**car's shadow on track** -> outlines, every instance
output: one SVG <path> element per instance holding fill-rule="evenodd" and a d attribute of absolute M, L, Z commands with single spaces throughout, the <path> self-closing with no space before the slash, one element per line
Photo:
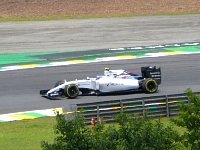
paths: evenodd
<path fill-rule="evenodd" d="M 88 97 L 108 97 L 128 95 L 130 96 L 131 95 L 142 95 L 142 97 L 156 96 L 154 95 L 157 93 L 159 93 L 159 89 L 157 92 L 152 94 L 153 93 L 146 93 L 143 91 L 135 91 L 129 92 L 123 93 L 125 92 L 121 93 L 120 92 L 118 93 L 111 93 L 107 94 L 109 93 L 92 94 L 86 94 L 82 95 L 82 94 L 75 98 L 74 99 L 81 99 L 81 97 L 87 98 Z M 48 100 L 58 101 L 69 100 L 74 100 L 72 99 L 74 98 L 69 98 L 65 96 L 55 97 L 41 96 L 44 98 Z M 145 94 L 146 96 L 143 95 Z"/>

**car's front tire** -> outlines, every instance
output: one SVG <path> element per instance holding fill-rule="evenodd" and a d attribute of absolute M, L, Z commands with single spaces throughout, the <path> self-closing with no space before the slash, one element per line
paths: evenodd
<path fill-rule="evenodd" d="M 79 94 L 79 89 L 77 85 L 75 84 L 71 84 L 67 85 L 64 89 L 64 95 L 69 98 L 72 99 L 76 98 Z"/>

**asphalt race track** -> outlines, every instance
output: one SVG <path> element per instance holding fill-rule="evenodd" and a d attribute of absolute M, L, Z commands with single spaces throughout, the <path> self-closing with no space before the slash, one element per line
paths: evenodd
<path fill-rule="evenodd" d="M 150 96 L 146 94 L 137 94 L 137 93 L 128 95 L 108 96 L 86 96 L 78 97 L 78 99 L 66 99 L 53 101 L 40 97 L 39 92 L 40 89 L 47 89 L 53 86 L 57 80 L 65 79 L 69 80 L 73 80 L 77 78 L 82 79 L 88 76 L 94 77 L 98 74 L 102 74 L 104 68 L 108 66 L 114 69 L 124 68 L 133 72 L 140 73 L 140 66 L 153 65 L 160 66 L 162 70 L 162 83 L 160 87 L 159 86 L 160 91 L 154 95 L 160 95 L 178 93 L 183 93 L 187 88 L 191 88 L 195 91 L 200 91 L 200 82 L 199 78 L 200 70 L 199 60 L 200 54 L 196 55 L 179 55 L 166 57 L 152 58 L 139 59 L 118 61 L 108 62 L 104 62 L 92 64 L 73 65 L 60 67 L 39 68 L 23 70 L 3 72 L 0 73 L 0 114 L 15 112 L 34 110 L 52 108 L 61 107 L 67 104 L 80 103 L 109 100 L 141 97 Z"/>
<path fill-rule="evenodd" d="M 108 96 L 84 96 L 73 100 L 67 99 L 54 101 L 40 97 L 39 92 L 40 89 L 47 89 L 53 86 L 57 80 L 65 79 L 70 80 L 86 78 L 87 76 L 94 77 L 98 74 L 101 75 L 105 67 L 110 67 L 114 69 L 118 69 L 123 68 L 135 73 L 140 73 L 140 66 L 153 65 L 160 66 L 162 70 L 162 83 L 159 88 L 159 92 L 152 95 L 163 95 L 168 94 L 183 93 L 187 88 L 191 88 L 195 91 L 200 91 L 200 81 L 199 77 L 200 73 L 200 54 L 181 55 L 153 58 L 147 58 L 115 61 L 66 66 L 42 68 L 2 72 L 0 72 L 0 114 L 33 110 L 52 108 L 61 107 L 68 104 L 80 103 L 109 100 L 141 97 L 145 97 L 150 95 L 136 93 L 128 95 Z M 104 27 L 102 23 L 98 24 L 100 20 L 96 21 L 97 26 L 91 24 L 96 22 L 89 21 L 88 21 L 94 32 L 91 37 L 84 39 L 84 35 L 86 37 L 90 36 L 89 32 L 90 25 L 84 28 L 87 32 L 80 34 L 75 34 L 71 39 L 69 34 L 65 41 L 61 41 L 68 35 L 64 35 L 61 31 L 63 30 L 52 30 L 56 32 L 51 32 L 52 26 L 56 28 L 68 30 L 59 26 L 60 22 L 58 22 L 58 26 L 56 26 L 56 22 L 50 22 L 50 25 L 44 24 L 36 33 L 36 26 L 30 24 L 30 22 L 26 23 L 0 23 L 0 29 L 1 35 L 6 35 L 0 37 L 1 53 L 5 53 L 7 49 L 9 53 L 18 52 L 25 52 L 34 51 L 34 49 L 46 51 L 56 50 L 56 46 L 61 51 L 70 49 L 77 50 L 101 48 L 136 46 L 173 43 L 182 42 L 200 42 L 200 18 L 198 14 L 193 16 L 174 17 L 171 21 L 167 21 L 167 17 L 156 17 L 151 21 L 148 17 L 148 22 L 143 16 L 140 21 L 136 20 L 132 21 L 138 23 L 136 28 L 129 27 L 134 24 L 126 25 L 131 19 L 124 19 L 124 25 L 122 23 L 111 30 L 112 25 L 117 23 L 116 19 L 108 21 L 110 25 Z M 81 26 L 79 22 L 76 29 Z M 27 25 L 27 29 L 21 30 Z M 97 41 L 101 38 L 103 41 L 99 42 Z M 104 33 L 106 38 L 104 39 L 99 37 L 104 37 Z M 94 30 L 101 26 L 101 29 Z M 38 40 L 37 36 L 42 36 Z M 74 38 L 76 42 L 72 42 Z M 153 23 L 156 19 L 156 24 Z M 57 38 L 56 38 L 59 34 L 61 35 Z M 16 28 L 13 27 L 17 24 Z M 132 38 L 134 36 L 133 32 L 136 37 Z M 94 34 L 102 33 L 98 35 Z M 90 40 L 92 41 L 90 46 Z M 95 37 L 97 37 L 95 42 Z"/>

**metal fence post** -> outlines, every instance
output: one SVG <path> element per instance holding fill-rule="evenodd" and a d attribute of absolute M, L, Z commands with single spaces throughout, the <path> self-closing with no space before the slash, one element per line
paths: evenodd
<path fill-rule="evenodd" d="M 187 95 L 188 105 L 191 105 L 191 101 L 189 97 Z"/>
<path fill-rule="evenodd" d="M 100 116 L 100 112 L 99 105 L 97 105 L 97 122 L 99 122 Z"/>
<path fill-rule="evenodd" d="M 167 117 L 170 117 L 169 110 L 169 100 L 167 94 L 166 97 L 166 107 Z"/>
<path fill-rule="evenodd" d="M 121 99 L 120 102 L 120 108 L 121 106 L 120 112 L 123 113 L 123 104 Z"/>
<path fill-rule="evenodd" d="M 146 117 L 145 110 L 145 103 L 143 99 L 142 101 L 143 113 L 143 117 L 145 118 Z"/>

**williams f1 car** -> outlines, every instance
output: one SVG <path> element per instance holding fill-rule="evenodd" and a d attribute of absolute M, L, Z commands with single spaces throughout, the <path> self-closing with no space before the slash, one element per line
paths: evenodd
<path fill-rule="evenodd" d="M 150 67 L 151 66 L 147 66 L 145 67 L 141 67 L 141 75 L 134 74 L 122 69 L 118 70 L 111 70 L 107 67 L 104 71 L 104 75 L 100 76 L 98 76 L 95 78 L 91 78 L 87 77 L 86 79 L 79 80 L 77 79 L 73 81 L 61 80 L 63 81 L 58 81 L 53 88 L 46 90 L 40 90 L 40 95 L 44 97 L 50 98 L 61 97 L 67 97 L 72 99 L 77 97 L 80 95 L 97 95 L 118 94 L 129 93 L 137 91 L 139 91 L 147 93 L 154 93 L 158 91 L 158 87 L 161 82 L 161 70 L 160 68 L 156 68 L 156 66 Z"/>

